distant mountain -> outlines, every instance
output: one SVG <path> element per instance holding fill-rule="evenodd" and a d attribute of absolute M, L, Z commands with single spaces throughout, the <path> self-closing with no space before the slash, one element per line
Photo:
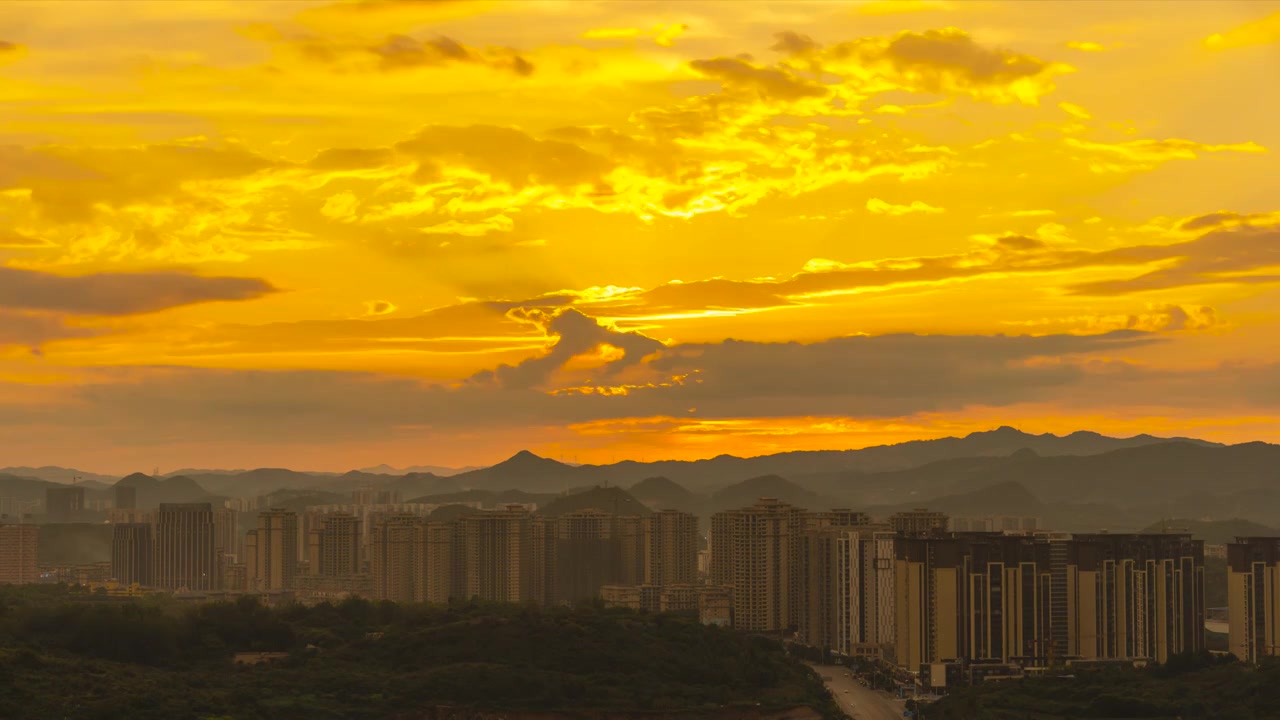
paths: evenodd
<path fill-rule="evenodd" d="M 464 490 L 456 492 L 434 495 L 423 496 L 406 499 L 410 503 L 438 504 L 445 505 L 450 504 L 480 502 L 485 509 L 495 508 L 507 504 L 535 504 L 540 507 L 554 500 L 559 495 L 547 493 L 530 493 L 518 490 L 495 491 L 483 490 Z"/>
<path fill-rule="evenodd" d="M 462 488 L 493 490 L 520 489 L 529 492 L 561 492 L 592 481 L 585 467 L 576 467 L 538 456 L 528 451 L 521 451 L 507 460 L 492 467 L 469 471 L 452 476 L 451 480 Z"/>
<path fill-rule="evenodd" d="M 160 479 L 141 473 L 134 473 L 119 480 L 115 485 L 135 488 L 137 508 L 153 508 L 162 503 L 184 503 L 210 501 L 213 496 L 190 477 L 178 476 Z"/>
<path fill-rule="evenodd" d="M 16 500 L 27 501 L 38 501 L 43 502 L 45 498 L 45 489 L 49 486 L 49 482 L 38 478 L 17 476 L 12 474 L 5 473 L 0 475 L 0 497 L 12 498 Z"/>
<path fill-rule="evenodd" d="M 359 472 L 378 475 L 395 475 L 428 474 L 440 477 L 447 477 L 483 468 L 477 466 L 469 466 L 458 468 L 439 466 L 423 465 L 398 468 L 383 464 L 373 467 L 360 469 Z"/>
<path fill-rule="evenodd" d="M 71 483 L 78 478 L 81 483 L 90 482 L 111 486 L 120 476 L 98 474 L 84 471 L 53 466 L 35 467 L 18 466 L 12 467 L 0 468 L 0 475 L 11 475 L 34 478 L 57 483 Z"/>
<path fill-rule="evenodd" d="M 722 489 L 713 494 L 709 501 L 709 510 L 714 512 L 745 507 L 753 504 L 761 498 L 773 498 L 806 509 L 815 510 L 832 508 L 837 504 L 795 483 L 776 475 L 769 475 L 751 478 Z"/>
<path fill-rule="evenodd" d="M 653 510 L 675 509 L 702 515 L 708 498 L 694 493 L 665 477 L 652 477 L 641 481 L 630 487 L 627 492 Z"/>
<path fill-rule="evenodd" d="M 261 495 L 281 489 L 304 489 L 321 487 L 334 478 L 330 475 L 321 475 L 278 468 L 261 468 L 233 474 L 219 472 L 190 475 L 190 477 L 211 493 L 231 497 L 245 497 Z"/>
<path fill-rule="evenodd" d="M 1084 430 L 1063 436 L 1025 433 L 1010 427 L 1002 427 L 995 430 L 972 433 L 964 437 L 916 441 L 844 451 L 801 451 L 746 458 L 725 455 L 699 461 L 663 461 L 648 463 L 626 461 L 610 465 L 569 466 L 526 453 L 524 461 L 532 466 L 532 459 L 555 464 L 557 471 L 573 479 L 566 486 L 544 488 L 552 490 L 586 484 L 606 484 L 628 486 L 650 477 L 665 477 L 695 492 L 718 489 L 746 478 L 773 475 L 790 478 L 826 473 L 873 473 L 907 469 L 942 460 L 981 457 L 1006 457 L 1025 448 L 1041 456 L 1090 455 L 1122 449 L 1177 442 L 1189 443 L 1209 447 L 1222 447 L 1218 444 L 1183 438 L 1160 438 L 1144 434 L 1129 438 L 1112 438 Z M 502 479 L 510 483 L 518 481 L 519 473 L 507 472 Z M 462 478 L 472 473 L 455 476 Z"/>
<path fill-rule="evenodd" d="M 557 516 L 585 510 L 597 510 L 623 516 L 640 516 L 652 514 L 651 510 L 625 490 L 617 487 L 597 487 L 584 491 L 561 495 L 545 505 L 538 508 L 538 514 Z"/>
<path fill-rule="evenodd" d="M 1190 532 L 1194 538 L 1203 540 L 1207 544 L 1215 544 L 1219 545 L 1234 542 L 1237 537 L 1280 537 L 1280 529 L 1237 518 L 1213 521 L 1201 521 L 1178 518 L 1155 523 L 1142 530 L 1142 532 L 1154 533 L 1178 531 Z"/>
<path fill-rule="evenodd" d="M 451 504 L 453 505 L 445 505 L 434 510 L 428 515 L 427 520 L 434 522 L 451 522 L 480 511 L 466 505 Z"/>
<path fill-rule="evenodd" d="M 1046 506 L 1019 482 L 1003 482 L 966 492 L 933 498 L 923 503 L 909 503 L 895 507 L 869 509 L 873 515 L 884 516 L 893 512 L 922 507 L 943 512 L 953 516 L 985 517 L 990 516 L 1042 517 L 1046 510 Z"/>

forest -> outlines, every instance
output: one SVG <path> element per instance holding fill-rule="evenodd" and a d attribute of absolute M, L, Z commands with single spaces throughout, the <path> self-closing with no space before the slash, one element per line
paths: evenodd
<path fill-rule="evenodd" d="M 733 708 L 761 710 L 809 707 L 827 719 L 840 716 L 819 678 L 773 640 L 701 625 L 694 618 L 608 609 L 592 605 L 550 610 L 467 602 L 448 606 L 384 604 L 355 599 L 335 604 L 267 608 L 252 598 L 187 606 L 165 598 L 118 601 L 57 586 L 0 587 L 0 718 L 225 718 L 239 720 L 302 718 L 417 718 L 438 707 L 533 711 L 600 709 L 622 713 L 682 712 L 689 718 L 722 716 Z M 288 657 L 258 665 L 235 664 L 236 653 L 282 652 Z"/>
<path fill-rule="evenodd" d="M 1176 656 L 1164 665 L 1138 669 L 1116 669 L 1070 672 L 1070 676 L 1050 676 L 988 682 L 974 687 L 958 688 L 938 702 L 922 707 L 920 720 L 1117 720 L 1123 718 L 1142 718 L 1150 720 L 1259 720 L 1280 717 L 1280 660 L 1268 660 L 1257 667 L 1236 661 L 1234 657 L 1207 654 Z"/>

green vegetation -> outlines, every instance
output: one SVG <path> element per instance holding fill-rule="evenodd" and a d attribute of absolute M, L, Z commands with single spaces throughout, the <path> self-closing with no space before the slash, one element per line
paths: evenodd
<path fill-rule="evenodd" d="M 961 688 L 936 703 L 923 707 L 923 720 L 1106 720 L 1124 718 L 1222 720 L 1245 720 L 1275 718 L 1280 702 L 1280 660 L 1267 662 L 1256 668 L 1236 661 L 1229 656 L 1220 658 L 1207 654 L 1177 657 L 1162 667 L 1079 672 L 1073 677 L 1047 677 L 994 681 L 970 688 Z"/>
<path fill-rule="evenodd" d="M 825 717 L 839 717 L 819 678 L 771 640 L 700 625 L 693 619 L 582 606 L 555 610 L 471 603 L 448 606 L 402 605 L 352 600 L 329 606 L 267 608 L 248 598 L 236 602 L 187 606 L 164 598 L 125 603 L 61 587 L 0 588 L 0 718 L 180 718 L 421 718 L 440 705 L 501 710 L 695 711 L 686 717 L 713 717 L 724 706 L 776 709 L 809 706 Z M 235 652 L 289 652 L 288 658 L 256 666 L 234 665 Z"/>

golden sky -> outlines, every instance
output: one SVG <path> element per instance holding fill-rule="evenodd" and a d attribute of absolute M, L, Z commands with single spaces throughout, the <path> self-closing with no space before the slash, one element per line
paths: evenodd
<path fill-rule="evenodd" d="M 1280 438 L 1280 2 L 692 1 L 488 0 L 60 2 L 0 2 L 0 465 L 56 464 L 95 470 L 275 466 L 339 470 L 373 464 L 483 464 L 524 449 L 587 463 L 855 447 L 1014 425 L 1028 431 L 1184 434 L 1226 441 Z"/>

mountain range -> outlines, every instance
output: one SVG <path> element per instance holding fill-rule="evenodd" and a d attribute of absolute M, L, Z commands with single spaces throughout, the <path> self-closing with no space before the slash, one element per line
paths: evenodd
<path fill-rule="evenodd" d="M 1254 442 L 1229 446 L 1192 439 L 1150 437 L 1113 438 L 1090 432 L 1035 435 L 1004 427 L 966 436 L 842 451 L 793 452 L 747 458 L 724 456 L 698 461 L 624 462 L 607 465 L 568 465 L 524 451 L 488 468 L 459 469 L 448 477 L 414 468 L 403 474 L 383 466 L 337 474 L 262 468 L 245 471 L 193 471 L 160 479 L 137 473 L 119 481 L 139 488 L 139 505 L 215 498 L 272 495 L 271 501 L 296 506 L 344 501 L 357 488 L 397 489 L 403 498 L 443 504 L 481 501 L 487 505 L 516 502 L 552 505 L 564 512 L 602 503 L 615 507 L 675 508 L 705 515 L 769 496 L 814 509 L 845 507 L 882 513 L 924 505 L 958 515 L 1013 515 L 1041 517 L 1043 524 L 1061 529 L 1139 528 L 1166 516 L 1208 520 L 1238 518 L 1266 525 L 1280 525 L 1280 446 Z M 58 468 L 0 469 L 0 498 L 42 499 L 50 478 L 92 475 Z M 106 497 L 108 484 L 84 483 L 90 497 Z"/>

